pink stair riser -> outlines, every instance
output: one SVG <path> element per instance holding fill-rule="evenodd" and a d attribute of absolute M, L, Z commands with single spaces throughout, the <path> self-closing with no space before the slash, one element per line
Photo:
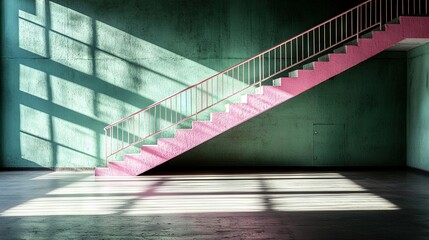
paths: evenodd
<path fill-rule="evenodd" d="M 158 139 L 158 146 L 143 146 L 140 153 L 126 155 L 124 161 L 118 162 L 109 162 L 108 168 L 96 168 L 95 173 L 98 177 L 103 175 L 110 176 L 139 175 L 195 147 L 235 126 L 248 120 L 286 101 L 348 69 L 368 59 L 407 38 L 422 38 L 429 39 L 429 17 L 401 17 L 400 24 L 387 24 L 385 31 L 373 31 L 373 38 L 367 39 L 359 39 L 358 46 L 346 46 L 346 53 L 329 54 L 329 62 L 314 62 L 314 70 L 298 70 L 298 77 L 284 78 L 280 80 L 281 86 L 262 86 L 262 94 L 248 94 L 246 103 L 230 104 L 228 112 L 212 113 L 211 122 L 197 121 L 193 122 L 193 128 L 185 130 L 176 130 L 176 137 L 169 139 Z"/>

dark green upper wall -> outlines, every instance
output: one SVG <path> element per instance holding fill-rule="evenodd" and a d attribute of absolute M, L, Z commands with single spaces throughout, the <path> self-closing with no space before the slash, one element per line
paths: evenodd
<path fill-rule="evenodd" d="M 68 0 L 58 1 L 56 2 L 128 33 L 132 35 L 180 55 L 198 62 L 216 70 L 222 70 L 234 63 L 258 53 L 300 33 L 358 4 L 362 0 L 342 1 L 333 0 L 323 1 L 306 0 L 300 1 L 283 1 L 273 0 L 269 1 L 251 0 L 209 0 L 205 1 L 193 0 L 135 1 L 105 0 L 74 1 Z"/>
<path fill-rule="evenodd" d="M 3 110 L 1 119 L 4 131 L 1 142 L 5 150 L 1 159 L 3 167 L 94 167 L 103 163 L 103 127 L 135 111 L 151 104 L 244 59 L 291 37 L 348 9 L 362 1 L 259 1 L 253 0 L 219 1 L 169 1 L 69 0 L 65 1 L 29 0 L 4 0 L 5 7 L 1 9 L 6 26 L 1 35 L 6 38 L 1 47 L 4 51 L 2 91 Z M 402 150 L 398 136 L 385 133 L 390 131 L 392 122 L 388 121 L 383 125 L 383 120 L 395 115 L 401 108 L 390 109 L 382 99 L 392 99 L 390 93 L 374 91 L 373 87 L 384 87 L 384 83 L 391 81 L 400 83 L 403 69 L 397 56 L 384 56 L 391 67 L 383 68 L 385 60 L 377 60 L 352 71 L 334 82 L 342 82 L 319 93 L 306 93 L 304 100 L 293 100 L 294 106 L 280 107 L 265 115 L 265 122 L 279 122 L 284 114 L 292 117 L 296 114 L 306 121 L 290 120 L 291 125 L 282 125 L 282 131 L 288 132 L 292 125 L 297 136 L 303 136 L 302 140 L 294 142 L 294 153 L 286 152 L 274 144 L 284 140 L 285 135 L 271 134 L 270 125 L 260 127 L 260 118 L 250 121 L 250 126 L 239 139 L 241 128 L 218 138 L 216 153 L 227 154 L 229 141 L 245 141 L 243 149 L 251 149 L 245 155 L 242 150 L 234 152 L 239 165 L 259 164 L 249 153 L 267 139 L 273 144 L 268 151 L 259 153 L 260 159 L 278 154 L 270 164 L 286 165 L 291 162 L 280 163 L 281 156 L 294 156 L 288 160 L 295 164 L 308 165 L 308 135 L 314 123 L 339 123 L 347 126 L 347 135 L 352 130 L 356 141 L 372 137 L 372 129 L 379 128 L 380 137 L 390 138 L 385 145 L 376 144 L 365 146 L 360 152 L 358 148 L 348 149 L 352 165 L 366 165 L 365 159 L 374 159 L 373 164 L 387 165 L 386 156 L 380 153 L 387 148 Z M 376 98 L 372 114 L 377 113 L 383 116 L 366 115 L 365 121 L 350 124 L 351 119 L 334 113 L 353 113 L 364 108 L 366 103 L 356 102 L 343 103 L 336 107 L 336 93 L 347 92 L 350 82 L 356 84 L 357 76 L 365 77 L 365 84 L 353 90 L 354 98 L 366 100 L 368 93 L 380 95 Z M 185 155 L 195 160 L 208 148 L 203 147 L 197 155 Z M 258 136 L 264 132 L 266 138 L 258 137 L 254 142 L 248 135 Z M 393 76 L 380 73 L 381 69 L 397 73 Z"/>

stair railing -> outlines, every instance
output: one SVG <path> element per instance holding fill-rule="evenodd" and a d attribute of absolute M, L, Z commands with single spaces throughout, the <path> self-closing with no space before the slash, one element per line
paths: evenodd
<path fill-rule="evenodd" d="M 359 40 L 359 36 L 395 19 L 405 15 L 429 15 L 428 0 L 368 0 L 345 12 L 318 25 L 292 38 L 204 80 L 128 116 L 104 128 L 105 134 L 105 149 L 106 165 L 108 158 L 122 151 L 182 122 L 197 116 L 202 112 L 223 101 L 253 86 L 259 86 L 265 81 L 272 77 L 317 57 L 338 46 L 354 39 Z"/>

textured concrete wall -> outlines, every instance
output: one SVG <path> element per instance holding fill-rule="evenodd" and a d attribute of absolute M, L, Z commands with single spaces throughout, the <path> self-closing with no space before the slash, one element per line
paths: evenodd
<path fill-rule="evenodd" d="M 3 71 L 4 67 L 3 65 L 4 61 L 3 52 L 3 43 L 6 43 L 4 27 L 5 19 L 4 8 L 5 10 L 5 1 L 1 1 L 0 4 L 0 56 L 0 89 L 5 89 L 4 84 L 5 80 L 3 77 Z M 0 116 L 0 136 L 3 136 L 4 134 L 3 128 L 4 126 L 3 122 L 4 118 Z M 4 149 L 3 151 L 4 144 L 0 144 L 0 156 L 4 157 Z M 0 97 L 0 105 L 1 109 L 4 109 L 4 104 L 3 106 L 4 101 L 3 97 Z M 0 167 L 2 162 L 0 159 Z"/>
<path fill-rule="evenodd" d="M 2 117 L 3 125 L 2 144 L 5 150 L 0 160 L 5 167 L 91 167 L 101 164 L 104 150 L 102 136 L 104 126 L 138 109 L 142 108 L 242 60 L 295 35 L 353 6 L 362 1 L 244 1 L 211 0 L 207 1 L 156 1 L 60 0 L 56 1 L 38 0 L 5 0 L 2 15 L 5 19 L 2 46 L 2 95 L 3 106 Z M 245 142 L 243 149 L 260 149 L 259 159 L 272 156 L 273 149 L 279 157 L 270 165 L 278 163 L 282 156 L 304 156 L 309 150 L 307 140 L 296 141 L 291 155 L 285 154 L 283 148 L 270 147 L 265 154 L 260 143 L 265 141 L 282 142 L 285 136 L 278 136 L 285 128 L 275 134 L 267 134 L 270 125 L 261 126 L 256 118 L 244 132 L 242 128 L 214 141 L 221 142 L 211 156 L 241 160 L 235 163 L 244 165 L 253 164 L 256 160 L 243 150 L 223 149 L 231 140 Z M 362 69 L 347 73 L 341 79 L 354 82 L 360 76 L 371 81 L 352 91 L 357 99 L 366 97 L 370 92 L 383 95 L 379 90 L 372 90 L 372 84 L 400 80 L 401 66 L 392 69 L 397 75 L 385 75 L 369 63 Z M 307 138 L 308 125 L 315 118 L 308 105 L 297 102 L 295 106 L 289 106 L 293 110 L 280 108 L 263 116 L 265 123 L 277 123 L 287 115 L 298 115 L 307 122 L 292 121 L 297 139 Z M 362 135 L 363 139 L 370 138 L 375 124 L 386 132 L 391 130 L 390 122 L 379 121 L 377 116 L 368 116 L 365 122 L 356 125 L 357 139 Z M 397 139 L 389 140 L 386 146 L 370 145 L 351 157 L 353 164 L 359 165 L 363 159 L 373 159 L 374 165 L 380 154 L 374 154 L 369 148 L 378 148 L 380 152 L 387 147 L 402 149 L 397 144 Z M 398 109 L 391 109 L 384 105 L 370 102 L 374 107 L 374 112 L 391 117 Z M 338 101 L 337 96 L 326 94 L 319 97 L 327 104 L 319 106 L 327 111 Z M 348 123 L 340 114 L 327 118 L 322 117 L 316 121 Z M 192 161 L 199 161 L 201 156 L 210 155 L 203 146 L 197 155 L 189 155 Z M 365 103 L 352 102 L 346 108 L 364 108 Z M 333 93 L 350 91 L 339 86 Z M 287 161 L 300 161 L 305 157 L 297 157 Z M 377 65 L 384 66 L 383 60 L 375 60 Z M 365 74 L 362 70 L 375 72 L 375 75 Z M 394 58 L 393 63 L 398 65 L 400 61 Z M 315 104 L 312 99 L 303 103 Z M 384 158 L 378 161 L 385 164 Z"/>
<path fill-rule="evenodd" d="M 328 156 L 343 158 L 343 164 L 336 165 L 355 166 L 405 166 L 406 79 L 406 62 L 404 53 L 387 52 L 381 54 L 294 98 L 279 106 L 180 156 L 174 161 L 168 162 L 165 167 L 185 165 L 192 165 L 263 166 L 313 166 L 324 165 L 313 158 L 319 154 L 315 152 L 313 143 L 314 139 L 314 125 L 327 124 L 345 128 L 344 133 L 337 135 L 333 134 L 329 142 L 338 142 L 337 137 L 342 137 L 342 149 L 334 148 L 323 149 Z"/>
<path fill-rule="evenodd" d="M 407 118 L 407 165 L 416 168 L 429 171 L 429 44 L 427 44 L 408 52 L 408 85 Z"/>

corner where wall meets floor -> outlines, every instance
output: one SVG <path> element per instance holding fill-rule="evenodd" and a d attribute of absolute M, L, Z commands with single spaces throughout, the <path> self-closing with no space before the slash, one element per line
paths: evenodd
<path fill-rule="evenodd" d="M 427 171 L 429 171 L 429 44 L 419 47 L 408 52 L 407 59 L 407 96 L 407 165 L 411 167 Z"/>

